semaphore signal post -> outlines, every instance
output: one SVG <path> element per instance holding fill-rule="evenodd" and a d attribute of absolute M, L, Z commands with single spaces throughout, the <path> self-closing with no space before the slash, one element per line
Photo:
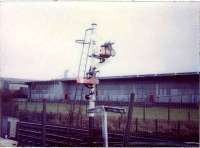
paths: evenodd
<path fill-rule="evenodd" d="M 92 130 L 94 126 L 94 117 L 95 113 L 102 113 L 102 129 L 104 140 L 104 146 L 108 147 L 108 141 L 107 120 L 107 111 L 122 113 L 126 112 L 125 111 L 124 109 L 118 108 L 99 106 L 101 107 L 95 107 L 96 95 L 96 87 L 99 83 L 99 81 L 97 77 L 98 69 L 98 65 L 100 65 L 105 62 L 105 61 L 111 57 L 115 56 L 115 50 L 112 48 L 113 42 L 106 42 L 98 47 L 95 39 L 95 37 L 94 39 L 96 32 L 97 24 L 93 23 L 90 28 L 86 29 L 85 31 L 83 40 L 76 40 L 76 42 L 82 45 L 81 57 L 80 60 L 78 70 L 77 83 L 79 84 L 83 84 L 88 88 L 89 92 L 86 96 L 85 94 L 85 98 L 89 103 L 87 111 L 89 119 L 89 129 L 90 137 L 92 137 Z"/>

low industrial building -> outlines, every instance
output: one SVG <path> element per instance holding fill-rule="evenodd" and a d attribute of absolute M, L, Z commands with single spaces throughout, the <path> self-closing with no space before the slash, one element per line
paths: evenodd
<path fill-rule="evenodd" d="M 121 76 L 101 77 L 99 78 L 100 82 L 97 86 L 97 100 L 102 101 L 128 101 L 129 97 L 131 93 L 135 93 L 135 101 L 138 102 L 170 102 L 197 103 L 199 96 L 199 72 L 188 72 L 186 73 L 175 73 L 157 74 L 137 75 Z M 85 96 L 88 92 L 88 89 L 86 87 L 77 84 L 75 79 L 55 79 L 57 80 L 37 81 L 30 81 L 25 83 L 29 86 L 29 93 L 28 98 L 32 100 L 47 99 L 52 101 L 61 100 L 85 100 Z"/>
<path fill-rule="evenodd" d="M 1 92 L 3 97 L 6 98 L 27 98 L 28 92 L 28 86 L 25 82 L 29 81 L 31 80 L 25 79 L 10 78 L 0 77 L 0 92 Z"/>

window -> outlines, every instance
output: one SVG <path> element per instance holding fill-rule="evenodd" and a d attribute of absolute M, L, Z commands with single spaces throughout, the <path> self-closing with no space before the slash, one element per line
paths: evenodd
<path fill-rule="evenodd" d="M 143 96 L 143 90 L 144 89 L 140 88 L 138 89 L 137 90 L 137 98 L 142 98 Z"/>

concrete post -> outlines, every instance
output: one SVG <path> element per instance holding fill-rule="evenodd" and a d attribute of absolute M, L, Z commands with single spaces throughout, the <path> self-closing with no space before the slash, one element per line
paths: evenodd
<path fill-rule="evenodd" d="M 129 108 L 128 113 L 126 127 L 124 132 L 123 145 L 124 146 L 128 146 L 129 137 L 130 131 L 132 120 L 133 109 L 134 97 L 134 93 L 131 93 L 130 98 Z"/>
<path fill-rule="evenodd" d="M 89 142 L 89 146 L 92 146 L 93 144 L 93 137 L 94 123 L 94 113 L 90 113 L 88 114 L 89 118 L 89 138 L 90 138 Z M 88 109 L 95 108 L 96 93 L 96 88 L 95 87 L 97 86 L 93 85 L 93 88 L 90 90 L 94 93 L 93 94 L 89 100 L 89 102 Z"/>
<path fill-rule="evenodd" d="M 103 125 L 102 130 L 104 142 L 104 147 L 108 147 L 108 133 L 107 120 L 107 113 L 108 112 L 104 111 L 101 113 L 103 114 L 102 117 L 102 127 Z"/>

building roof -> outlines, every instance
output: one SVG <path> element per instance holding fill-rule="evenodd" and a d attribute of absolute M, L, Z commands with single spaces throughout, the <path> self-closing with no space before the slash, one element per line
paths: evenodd
<path fill-rule="evenodd" d="M 112 76 L 102 77 L 99 79 L 117 79 L 132 78 L 144 78 L 159 77 L 164 77 L 179 76 L 186 76 L 199 75 L 199 72 L 188 72 L 186 73 L 171 73 L 157 74 L 151 74 L 137 75 L 133 75 L 119 76 Z"/>
<path fill-rule="evenodd" d="M 13 78 L 4 77 L 0 77 L 1 82 L 2 81 L 5 81 L 9 83 L 10 84 L 24 84 L 29 81 L 35 81 L 33 80 L 27 79 Z"/>
<path fill-rule="evenodd" d="M 150 78 L 165 77 L 183 76 L 198 76 L 199 74 L 199 72 L 187 72 L 183 73 L 171 73 L 155 74 L 151 74 L 137 75 L 133 75 L 117 76 L 110 76 L 98 77 L 99 80 L 104 80 L 119 79 L 127 79 L 136 78 L 134 79 L 141 78 Z M 57 79 L 47 80 L 31 81 L 27 81 L 26 84 L 41 82 L 45 82 L 43 83 L 50 82 L 63 82 L 76 81 L 76 79 L 74 78 L 65 78 L 61 79 Z"/>

